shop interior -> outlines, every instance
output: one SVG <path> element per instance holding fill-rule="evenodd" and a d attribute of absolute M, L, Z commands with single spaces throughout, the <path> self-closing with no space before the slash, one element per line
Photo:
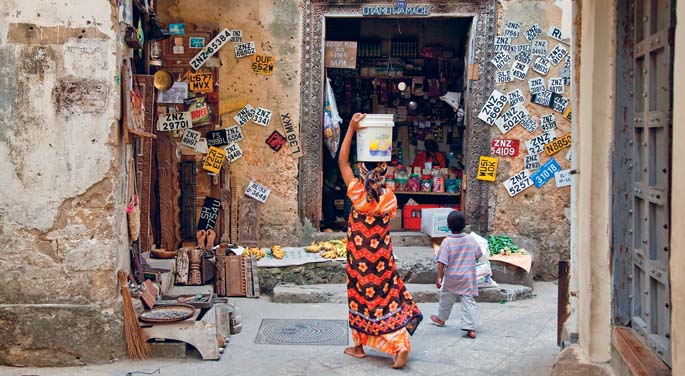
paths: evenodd
<path fill-rule="evenodd" d="M 466 92 L 468 44 L 472 18 L 404 18 L 400 19 L 378 18 L 326 18 L 326 41 L 356 41 L 356 69 L 326 68 L 325 75 L 330 81 L 341 123 L 340 138 L 344 136 L 350 118 L 356 112 L 394 115 L 392 158 L 386 179 L 386 186 L 395 191 L 401 211 L 392 223 L 391 230 L 420 230 L 420 209 L 443 207 L 462 208 L 462 196 L 466 124 L 464 117 L 466 110 L 462 93 Z M 352 204 L 345 198 L 346 190 L 337 165 L 337 154 L 333 157 L 323 138 L 322 231 L 339 231 L 343 229 Z M 356 150 L 353 145 L 351 158 L 356 171 Z"/>

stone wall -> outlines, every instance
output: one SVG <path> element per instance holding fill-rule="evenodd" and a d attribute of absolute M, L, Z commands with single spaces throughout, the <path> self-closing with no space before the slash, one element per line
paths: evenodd
<path fill-rule="evenodd" d="M 122 166 L 123 147 L 119 142 L 119 90 L 115 12 L 109 1 L 14 1 L 0 1 L 0 193 L 0 360 L 0 364 L 27 365 L 70 365 L 111 360 L 122 355 L 122 324 L 116 270 L 128 265 L 127 237 Z"/>
<path fill-rule="evenodd" d="M 557 279 L 557 261 L 570 258 L 570 223 L 569 219 L 570 187 L 557 188 L 553 179 L 540 189 L 533 186 L 511 198 L 501 183 L 523 169 L 523 155 L 527 155 L 524 142 L 542 133 L 539 127 L 533 135 L 519 125 L 503 136 L 496 126 L 492 126 L 492 138 L 520 139 L 520 155 L 515 158 L 500 157 L 497 180 L 490 191 L 489 230 L 490 234 L 501 234 L 516 235 L 527 249 L 533 253 L 535 262 L 532 272 L 536 278 L 546 280 Z M 541 26 L 543 33 L 540 38 L 548 41 L 548 52 L 559 42 L 546 36 L 549 26 L 562 27 L 562 9 L 559 3 L 565 3 L 557 0 L 519 1 L 500 1 L 498 34 L 503 34 L 504 21 L 513 21 L 522 23 L 522 32 L 535 23 Z M 548 108 L 531 103 L 527 80 L 534 77 L 544 77 L 546 85 L 551 77 L 556 77 L 563 64 L 552 66 L 547 76 L 541 76 L 530 68 L 525 81 L 516 80 L 510 83 L 496 85 L 496 89 L 505 94 L 520 88 L 526 99 L 526 106 L 531 117 L 539 124 L 540 116 L 553 113 L 557 122 L 556 136 L 561 136 L 569 133 L 571 125 L 562 115 Z M 564 170 L 570 168 L 570 162 L 564 158 L 568 149 L 564 149 L 553 156 Z M 527 42 L 524 36 L 512 40 L 512 44 L 522 44 Z M 549 158 L 543 150 L 540 154 L 540 161 L 543 165 Z M 563 97 L 571 98 L 571 89 L 566 85 Z M 475 126 L 487 126 L 479 120 Z M 561 43 L 569 52 L 570 45 Z M 510 62 L 502 69 L 510 69 Z"/>
<path fill-rule="evenodd" d="M 257 75 L 251 71 L 252 57 L 236 59 L 231 45 L 224 47 L 218 54 L 222 63 L 219 74 L 220 98 L 225 102 L 245 100 L 254 107 L 263 107 L 275 112 L 269 126 L 265 128 L 249 122 L 243 129 L 245 139 L 239 143 L 245 156 L 231 164 L 231 174 L 237 178 L 238 190 L 242 192 L 252 178 L 273 190 L 265 206 L 260 204 L 261 242 L 265 245 L 276 243 L 285 245 L 296 243 L 294 232 L 295 225 L 298 220 L 298 191 L 297 187 L 298 161 L 286 146 L 276 153 L 264 142 L 275 129 L 284 134 L 278 114 L 283 111 L 289 113 L 295 124 L 299 123 L 301 38 L 300 34 L 301 10 L 298 1 L 286 0 L 252 0 L 230 1 L 212 0 L 199 2 L 194 0 L 159 0 L 158 5 L 160 21 L 167 23 L 176 22 L 215 27 L 220 30 L 224 28 L 242 30 L 244 42 L 254 41 L 258 54 L 265 54 L 275 57 L 276 65 L 272 76 Z M 236 124 L 233 119 L 237 111 L 222 115 L 224 127 Z"/>

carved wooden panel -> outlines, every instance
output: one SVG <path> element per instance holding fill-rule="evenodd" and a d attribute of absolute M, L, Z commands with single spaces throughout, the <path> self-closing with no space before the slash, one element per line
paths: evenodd
<path fill-rule="evenodd" d="M 153 139 L 145 137 L 140 139 L 138 145 L 140 145 L 135 158 L 139 192 L 140 208 L 141 212 L 140 221 L 140 246 L 142 252 L 147 252 L 152 248 L 150 218 L 151 193 L 152 159 L 152 153 Z M 145 106 L 144 127 L 144 131 L 153 133 L 154 121 L 154 95 L 153 76 L 147 75 L 134 75 L 139 83 Z"/>
<path fill-rule="evenodd" d="M 194 159 L 189 161 L 185 160 L 181 163 L 181 216 L 180 220 L 181 226 L 181 238 L 185 241 L 191 241 L 196 238 L 195 225 L 197 216 L 196 215 L 196 200 L 197 178 L 197 169 Z"/>
<path fill-rule="evenodd" d="M 260 239 L 260 218 L 259 214 L 260 208 L 259 209 L 260 203 L 255 200 L 249 198 L 239 199 L 239 205 L 238 214 L 241 218 L 238 222 L 238 241 L 241 246 L 257 246 Z"/>
<path fill-rule="evenodd" d="M 181 241 L 180 230 L 180 214 L 179 201 L 180 195 L 179 182 L 178 159 L 176 153 L 176 144 L 170 136 L 164 134 L 160 134 L 157 139 L 158 143 L 157 153 L 158 169 L 159 191 L 160 222 L 161 230 L 161 246 L 165 249 L 176 249 Z"/>

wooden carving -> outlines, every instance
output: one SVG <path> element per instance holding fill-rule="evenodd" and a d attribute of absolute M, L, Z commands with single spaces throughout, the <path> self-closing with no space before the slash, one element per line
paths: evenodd
<path fill-rule="evenodd" d="M 181 164 L 181 236 L 184 241 L 195 240 L 196 214 L 196 200 L 197 178 L 197 172 L 195 160 L 183 161 Z"/>
<path fill-rule="evenodd" d="M 238 225 L 238 234 L 239 244 L 242 246 L 257 246 L 259 242 L 260 236 L 259 203 L 255 200 L 246 198 L 239 200 L 239 213 L 240 219 Z"/>
<path fill-rule="evenodd" d="M 151 192 L 152 160 L 152 152 L 153 142 L 151 138 L 146 137 L 140 139 L 140 147 L 135 157 L 137 174 L 139 174 L 139 188 L 140 210 L 141 214 L 140 219 L 140 246 L 142 252 L 147 252 L 152 248 L 150 218 Z M 145 107 L 144 128 L 145 132 L 153 133 L 154 121 L 154 88 L 153 84 L 154 78 L 150 75 L 135 75 L 139 84 L 143 98 Z"/>
<path fill-rule="evenodd" d="M 176 262 L 176 276 L 175 280 L 176 284 L 188 284 L 188 278 L 190 262 L 189 258 L 188 249 L 183 248 L 178 251 Z"/>
<path fill-rule="evenodd" d="M 231 243 L 231 211 L 229 210 L 232 206 L 231 195 L 230 173 L 228 168 L 222 168 L 220 176 L 221 176 L 221 191 L 220 198 L 222 202 L 223 217 L 222 218 L 221 238 L 220 239 L 222 243 Z"/>
<path fill-rule="evenodd" d="M 227 246 L 224 244 L 222 244 L 217 251 L 216 256 L 216 272 L 215 291 L 218 296 L 226 296 L 226 284 L 225 280 L 226 274 L 225 275 L 226 261 L 226 256 Z"/>
<path fill-rule="evenodd" d="M 176 145 L 169 135 L 159 135 L 158 140 L 157 156 L 158 166 L 159 194 L 160 220 L 161 232 L 161 243 L 163 249 L 176 250 L 181 240 L 180 233 L 180 215 L 179 200 L 180 196 L 178 163 L 179 163 L 176 153 Z"/>
<path fill-rule="evenodd" d="M 230 209 L 230 242 L 237 243 L 238 241 L 238 205 L 237 183 L 235 177 L 231 176 L 229 179 Z"/>

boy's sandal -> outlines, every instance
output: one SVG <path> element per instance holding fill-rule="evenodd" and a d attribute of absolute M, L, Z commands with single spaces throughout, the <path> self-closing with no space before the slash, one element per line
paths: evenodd
<path fill-rule="evenodd" d="M 467 331 L 467 336 L 468 338 L 475 339 L 477 337 L 476 332 L 475 330 L 471 330 Z"/>

